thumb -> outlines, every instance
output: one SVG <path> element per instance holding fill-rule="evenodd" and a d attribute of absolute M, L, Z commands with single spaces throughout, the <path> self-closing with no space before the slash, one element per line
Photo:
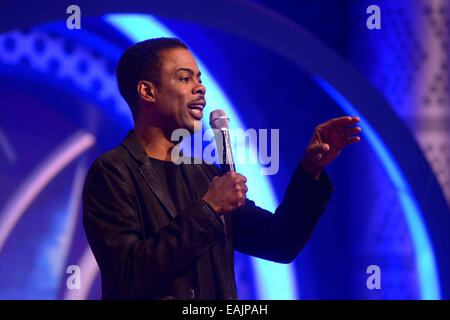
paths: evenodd
<path fill-rule="evenodd" d="M 309 153 L 312 160 L 315 161 L 319 161 L 323 158 L 324 154 L 325 153 L 326 153 L 330 150 L 330 146 L 328 144 L 324 143 L 322 144 L 316 144 L 310 147 Z"/>
<path fill-rule="evenodd" d="M 330 146 L 326 143 L 322 143 L 324 144 L 317 144 L 313 145 L 309 148 L 309 152 L 311 156 L 314 156 L 321 153 L 326 153 L 330 150 Z"/>

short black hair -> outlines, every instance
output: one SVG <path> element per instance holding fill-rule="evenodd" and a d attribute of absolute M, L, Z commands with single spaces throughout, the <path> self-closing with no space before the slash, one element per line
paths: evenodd
<path fill-rule="evenodd" d="M 181 48 L 188 49 L 185 43 L 178 39 L 174 38 L 155 38 L 136 43 L 125 51 L 120 58 L 116 69 L 116 73 L 119 90 L 121 94 L 128 104 L 132 112 L 133 118 L 136 122 L 138 111 L 138 99 L 137 86 L 140 80 L 150 81 L 159 87 L 160 83 L 160 74 L 162 64 L 160 58 L 160 51 L 176 48 Z"/>

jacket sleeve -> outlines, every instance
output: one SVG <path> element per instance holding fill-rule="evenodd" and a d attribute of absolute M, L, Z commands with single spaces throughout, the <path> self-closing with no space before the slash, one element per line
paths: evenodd
<path fill-rule="evenodd" d="M 309 239 L 315 226 L 330 200 L 334 187 L 326 172 L 322 171 L 318 181 L 314 180 L 299 164 L 285 192 L 283 200 L 276 210 L 274 214 L 255 205 L 253 201 L 247 199 L 246 204 L 231 213 L 234 245 L 235 250 L 265 259 L 283 263 L 289 263 L 293 261 Z"/>
<path fill-rule="evenodd" d="M 136 193 L 131 185 L 131 178 L 127 170 L 107 161 L 97 159 L 92 165 L 86 178 L 83 193 L 83 225 L 91 248 L 102 272 L 102 283 L 103 289 L 112 294 L 109 298 L 117 299 L 130 298 L 137 298 L 146 296 L 168 285 L 190 268 L 196 259 L 207 251 L 209 247 L 224 239 L 223 224 L 202 200 L 196 200 L 185 210 L 181 212 L 156 234 L 145 239 L 143 225 L 137 209 L 138 202 Z"/>

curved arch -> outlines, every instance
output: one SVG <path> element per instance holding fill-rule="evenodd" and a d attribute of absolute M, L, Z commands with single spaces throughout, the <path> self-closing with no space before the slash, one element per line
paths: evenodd
<path fill-rule="evenodd" d="M 81 154 L 95 144 L 95 137 L 88 133 L 82 132 L 77 132 L 68 139 L 45 159 L 31 174 L 21 185 L 10 199 L 5 205 L 0 214 L 0 252 L 14 227 L 27 208 L 51 180 L 69 164 Z"/>

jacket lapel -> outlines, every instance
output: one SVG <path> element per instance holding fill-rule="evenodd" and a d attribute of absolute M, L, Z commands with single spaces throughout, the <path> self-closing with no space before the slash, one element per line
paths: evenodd
<path fill-rule="evenodd" d="M 170 214 L 174 218 L 178 215 L 174 205 L 172 201 L 168 195 L 161 187 L 161 183 L 158 183 L 158 174 L 156 170 L 152 165 L 146 152 L 144 147 L 140 143 L 137 139 L 135 135 L 133 130 L 130 130 L 128 134 L 122 143 L 123 146 L 129 151 L 131 155 L 137 162 L 137 169 L 140 175 L 141 174 L 148 185 L 155 195 L 160 201 L 165 208 Z"/>
<path fill-rule="evenodd" d="M 158 182 L 159 177 L 158 173 L 152 164 L 144 148 L 140 143 L 134 133 L 134 130 L 130 130 L 122 144 L 136 161 L 138 166 L 137 169 L 155 195 L 160 201 L 173 218 L 177 217 L 177 212 L 173 203 L 173 202 L 169 196 L 161 187 L 161 183 Z M 188 164 L 193 159 L 185 157 L 181 163 L 182 170 L 190 187 L 192 188 L 196 199 L 198 199 L 204 196 L 208 190 L 211 180 L 207 175 L 203 168 L 198 164 Z"/>
<path fill-rule="evenodd" d="M 149 160 L 147 163 L 139 167 L 138 169 L 140 173 L 144 178 L 146 182 L 149 186 L 153 192 L 168 211 L 173 218 L 177 217 L 177 212 L 173 203 L 173 202 L 167 193 L 161 187 L 162 183 L 158 183 L 158 175 L 154 167 L 152 166 Z"/>

